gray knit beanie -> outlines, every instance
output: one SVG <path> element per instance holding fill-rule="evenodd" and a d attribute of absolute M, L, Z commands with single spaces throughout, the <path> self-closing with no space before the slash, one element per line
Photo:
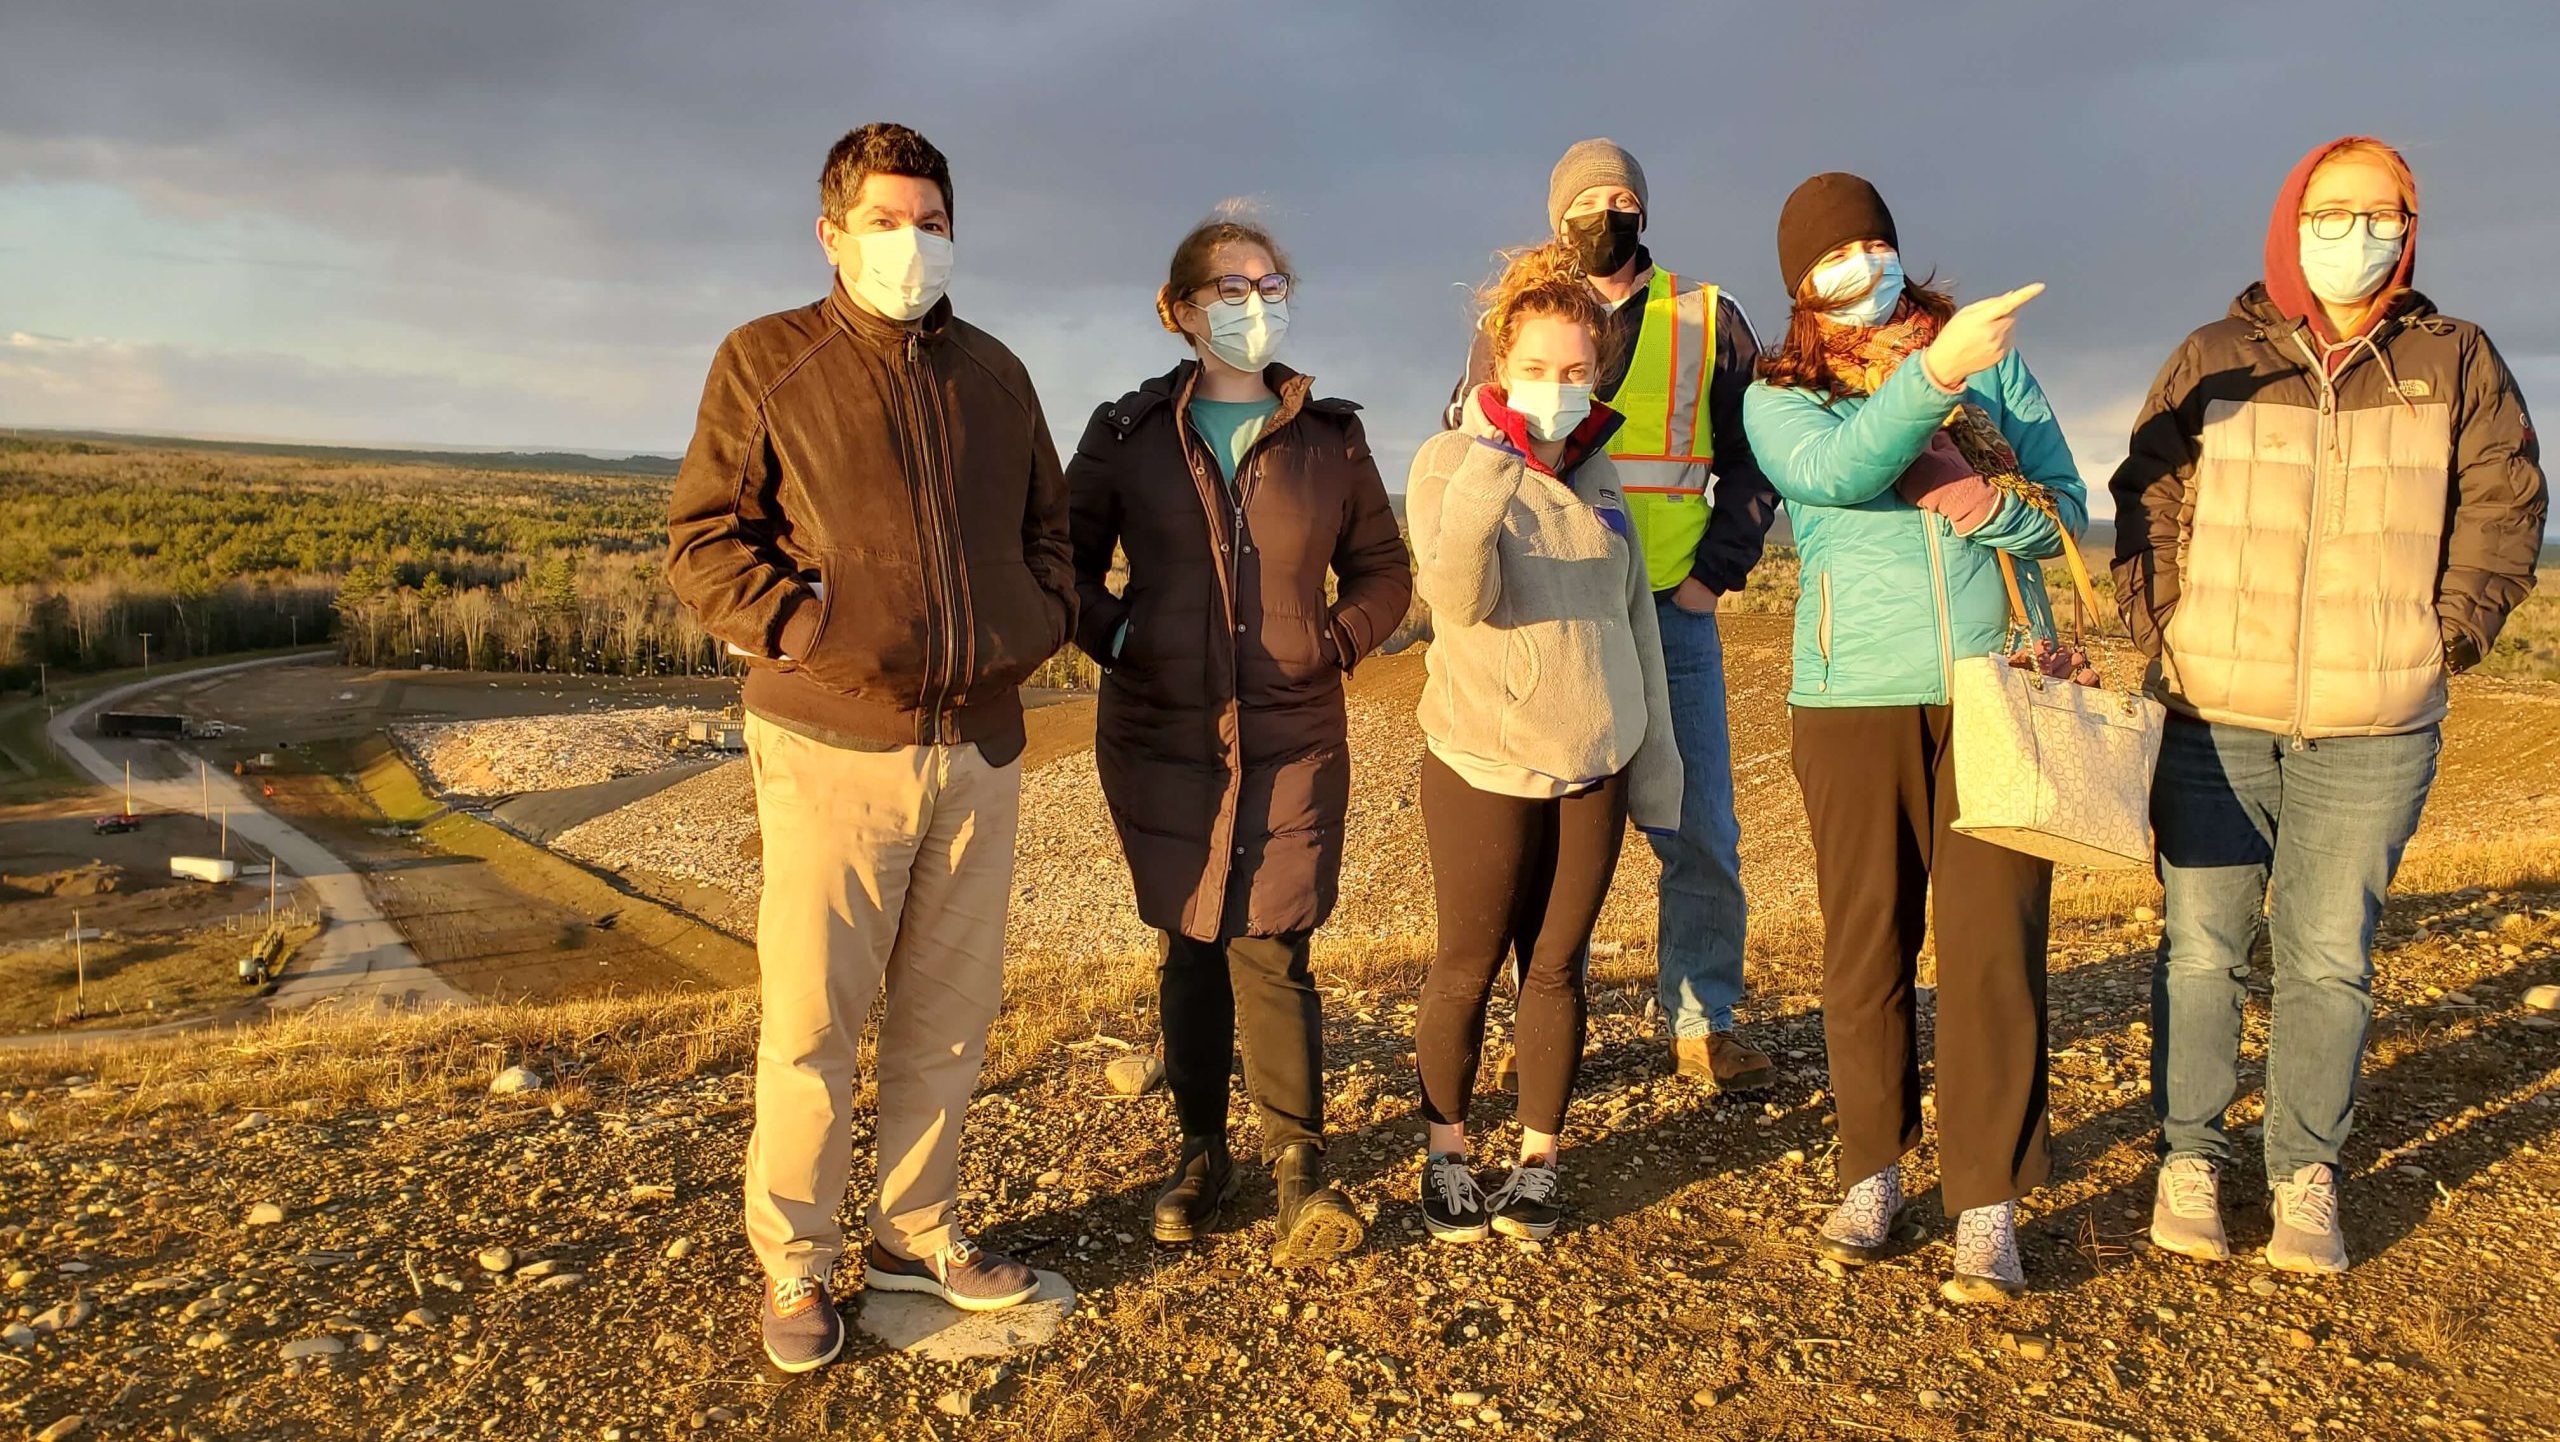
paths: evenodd
<path fill-rule="evenodd" d="M 1633 192 L 1641 209 L 1649 213 L 1649 194 L 1643 169 L 1631 154 L 1611 139 L 1598 138 L 1579 141 L 1569 148 L 1551 172 L 1546 204 L 1552 233 L 1560 231 L 1566 209 L 1580 193 L 1595 186 L 1622 185 Z"/>

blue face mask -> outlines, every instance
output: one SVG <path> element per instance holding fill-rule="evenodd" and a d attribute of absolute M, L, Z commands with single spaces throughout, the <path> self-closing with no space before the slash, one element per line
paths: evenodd
<path fill-rule="evenodd" d="M 2366 222 L 2359 221 L 2344 236 L 2333 240 L 2316 237 L 2307 221 L 2298 229 L 2299 260 L 2310 290 L 2323 302 L 2341 307 L 2359 304 L 2371 297 L 2397 268 L 2407 237 L 2386 241 L 2374 239 Z"/>
<path fill-rule="evenodd" d="M 1862 328 L 1880 325 L 1892 317 L 1901 299 L 1905 282 L 1898 254 L 1861 251 L 1815 269 L 1810 276 L 1816 298 L 1865 292 L 1857 298 L 1822 312 L 1823 318 L 1837 325 Z"/>

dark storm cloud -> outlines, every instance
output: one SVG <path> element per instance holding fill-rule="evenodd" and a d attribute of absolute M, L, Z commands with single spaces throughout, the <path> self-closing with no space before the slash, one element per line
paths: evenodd
<path fill-rule="evenodd" d="M 1463 348 L 1463 296 L 1498 247 L 1539 238 L 1546 168 L 1571 139 L 1605 132 L 1636 149 L 1652 178 L 1651 240 L 1664 263 L 1724 282 L 1769 333 L 1780 325 L 1772 236 L 1779 201 L 1806 173 L 1840 167 L 1873 176 L 1896 208 L 1910 261 L 1975 295 L 2042 278 L 2025 334 L 2085 463 L 2112 461 L 2130 405 L 2170 347 L 2253 277 L 2269 199 L 2284 170 L 2309 143 L 2346 131 L 2378 132 L 2408 149 L 2427 191 L 2422 280 L 2447 308 L 2485 322 L 2533 380 L 2560 381 L 2560 307 L 2537 271 L 2559 208 L 2543 83 L 2560 24 L 2551 6 L 1942 4 L 1935 7 L 1381 4 L 754 5 L 21 3 L 9 21 L 9 85 L 0 86 L 0 180 L 105 180 L 178 211 L 259 210 L 347 237 L 421 284 L 390 287 L 380 306 L 462 350 L 567 352 L 643 373 L 619 433 L 566 439 L 659 445 L 682 438 L 700 362 L 727 324 L 810 296 L 826 279 L 808 235 L 818 162 L 833 135 L 866 118 L 906 119 L 953 155 L 961 262 L 955 297 L 1031 361 L 1065 443 L 1089 406 L 1176 358 L 1146 299 L 1181 228 L 1227 196 L 1258 199 L 1307 279 L 1290 358 L 1369 407 L 1373 433 L 1391 457 L 1422 438 Z M 564 440 L 482 432 L 461 441 Z"/>

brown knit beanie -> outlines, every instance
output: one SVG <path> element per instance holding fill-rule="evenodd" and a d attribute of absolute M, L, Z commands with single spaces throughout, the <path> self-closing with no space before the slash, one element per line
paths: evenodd
<path fill-rule="evenodd" d="M 1841 171 L 1815 175 L 1797 187 L 1783 205 L 1778 231 L 1778 251 L 1788 299 L 1793 302 L 1805 277 L 1831 249 L 1853 241 L 1879 240 L 1900 249 L 1893 217 L 1875 188 L 1865 179 Z"/>
<path fill-rule="evenodd" d="M 1634 192 L 1640 209 L 1649 213 L 1648 187 L 1642 167 L 1631 154 L 1611 139 L 1597 138 L 1580 141 L 1569 148 L 1551 172 L 1547 197 L 1550 234 L 1560 232 L 1565 211 L 1580 193 L 1595 186 L 1620 185 Z"/>

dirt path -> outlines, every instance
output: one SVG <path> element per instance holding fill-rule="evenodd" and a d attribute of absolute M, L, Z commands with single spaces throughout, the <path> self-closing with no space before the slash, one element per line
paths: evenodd
<path fill-rule="evenodd" d="M 181 778 L 134 781 L 136 800 L 164 810 L 193 810 L 209 795 L 230 813 L 233 830 L 299 876 L 329 921 L 326 930 L 300 956 L 269 998 L 272 1007 L 289 1008 L 325 1002 L 419 1006 L 462 1004 L 470 998 L 428 969 L 368 898 L 361 882 L 337 856 L 264 809 L 248 788 L 226 773 L 198 780 Z M 121 699 L 160 687 L 161 682 L 142 681 L 96 695 L 54 717 L 47 730 L 60 753 L 103 785 L 122 781 L 124 743 L 105 743 L 121 753 L 114 758 L 79 730 L 93 713 Z M 241 663 L 192 673 L 191 683 L 255 668 L 294 664 L 308 658 L 290 657 Z"/>

